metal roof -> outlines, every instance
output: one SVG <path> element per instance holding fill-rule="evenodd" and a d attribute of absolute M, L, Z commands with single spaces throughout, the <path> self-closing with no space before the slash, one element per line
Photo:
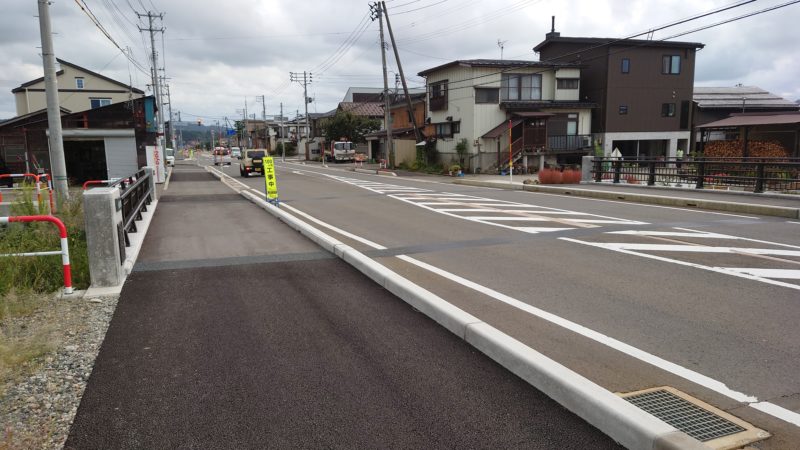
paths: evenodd
<path fill-rule="evenodd" d="M 741 110 L 743 106 L 749 108 L 792 110 L 796 111 L 800 109 L 800 105 L 764 90 L 758 87 L 752 86 L 737 86 L 733 87 L 694 87 L 693 99 L 698 105 L 699 109 L 734 109 Z"/>
<path fill-rule="evenodd" d="M 480 137 L 485 138 L 489 138 L 496 139 L 508 132 L 509 125 L 509 121 L 505 121 L 501 123 Z M 516 126 L 525 119 L 511 119 L 511 126 L 512 128 Z"/>
<path fill-rule="evenodd" d="M 563 37 L 556 35 L 548 35 L 545 40 L 538 44 L 533 50 L 538 53 L 544 47 L 552 43 L 569 43 L 586 44 L 590 46 L 599 45 L 619 46 L 640 47 L 658 47 L 687 48 L 702 49 L 705 45 L 701 43 L 693 42 L 658 40 L 627 39 L 615 38 L 581 37 Z"/>
<path fill-rule="evenodd" d="M 471 67 L 485 67 L 499 69 L 507 69 L 531 67 L 545 67 L 549 68 L 572 67 L 579 67 L 579 64 L 569 63 L 562 63 L 546 62 L 527 60 L 506 60 L 484 59 L 471 59 L 469 60 L 457 60 L 419 72 L 418 76 L 424 76 L 437 71 L 454 66 Z"/>
<path fill-rule="evenodd" d="M 697 128 L 717 128 L 764 125 L 800 124 L 800 112 L 795 113 L 773 114 L 745 114 L 733 115 L 727 118 L 721 120 L 698 126 Z"/>

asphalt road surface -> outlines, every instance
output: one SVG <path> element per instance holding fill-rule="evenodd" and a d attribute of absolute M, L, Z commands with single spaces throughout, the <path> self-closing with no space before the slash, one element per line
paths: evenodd
<path fill-rule="evenodd" d="M 660 385 L 673 386 L 776 434 L 764 448 L 789 448 L 800 439 L 800 295 L 800 222 L 787 219 L 453 185 L 440 178 L 376 176 L 349 171 L 342 165 L 320 166 L 278 162 L 279 191 L 284 210 L 336 237 L 441 297 L 614 392 L 628 392 Z M 242 179 L 235 165 L 223 171 L 256 191 L 263 192 L 262 178 Z"/>
<path fill-rule="evenodd" d="M 126 282 L 66 444 L 67 449 L 149 448 L 543 448 L 598 449 L 618 447 L 613 441 L 388 292 L 239 196 L 201 169 L 179 164 L 159 205 L 133 273 Z"/>

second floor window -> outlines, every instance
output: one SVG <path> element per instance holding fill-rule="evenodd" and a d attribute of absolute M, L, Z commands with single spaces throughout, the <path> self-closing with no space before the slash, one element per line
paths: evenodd
<path fill-rule="evenodd" d="M 499 99 L 499 89 L 495 88 L 475 88 L 475 103 L 478 104 L 492 103 L 494 104 L 498 103 Z"/>
<path fill-rule="evenodd" d="M 440 81 L 430 85 L 429 96 L 429 105 L 431 111 L 447 110 L 447 81 Z"/>
<path fill-rule="evenodd" d="M 503 74 L 501 84 L 501 100 L 541 100 L 541 74 Z"/>
<path fill-rule="evenodd" d="M 626 74 L 630 73 L 630 59 L 626 58 L 621 59 L 621 73 Z"/>
<path fill-rule="evenodd" d="M 459 133 L 460 131 L 460 122 L 444 122 L 440 123 L 434 124 L 436 137 L 443 138 L 452 138 L 454 134 Z"/>
<path fill-rule="evenodd" d="M 557 78 L 557 89 L 579 89 L 579 79 L 567 78 Z"/>
<path fill-rule="evenodd" d="M 664 117 L 674 117 L 676 112 L 676 104 L 674 103 L 663 103 L 662 106 L 661 116 Z"/>
<path fill-rule="evenodd" d="M 80 77 L 76 77 L 75 79 L 76 83 L 76 88 L 79 89 L 84 89 L 84 78 Z"/>
<path fill-rule="evenodd" d="M 111 99 L 109 98 L 94 98 L 90 99 L 90 104 L 92 109 L 110 105 L 111 103 Z"/>
<path fill-rule="evenodd" d="M 662 74 L 680 74 L 680 67 L 681 59 L 679 55 L 664 55 L 662 59 Z"/>

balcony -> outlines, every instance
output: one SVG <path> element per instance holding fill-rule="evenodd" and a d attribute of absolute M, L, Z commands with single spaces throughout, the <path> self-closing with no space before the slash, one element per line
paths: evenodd
<path fill-rule="evenodd" d="M 586 135 L 564 135 L 548 136 L 547 141 L 547 153 L 578 153 L 591 148 L 592 140 L 592 136 L 588 134 Z"/>

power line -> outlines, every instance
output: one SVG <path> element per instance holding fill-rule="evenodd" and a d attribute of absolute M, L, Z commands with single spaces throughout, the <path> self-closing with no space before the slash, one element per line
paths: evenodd
<path fill-rule="evenodd" d="M 428 5 L 413 9 L 399 12 L 393 12 L 392 15 L 394 16 L 408 13 L 417 11 L 438 5 L 439 4 L 447 2 L 449 0 L 441 0 L 437 2 L 429 5 Z M 395 7 L 399 7 L 404 5 L 398 5 Z"/>

